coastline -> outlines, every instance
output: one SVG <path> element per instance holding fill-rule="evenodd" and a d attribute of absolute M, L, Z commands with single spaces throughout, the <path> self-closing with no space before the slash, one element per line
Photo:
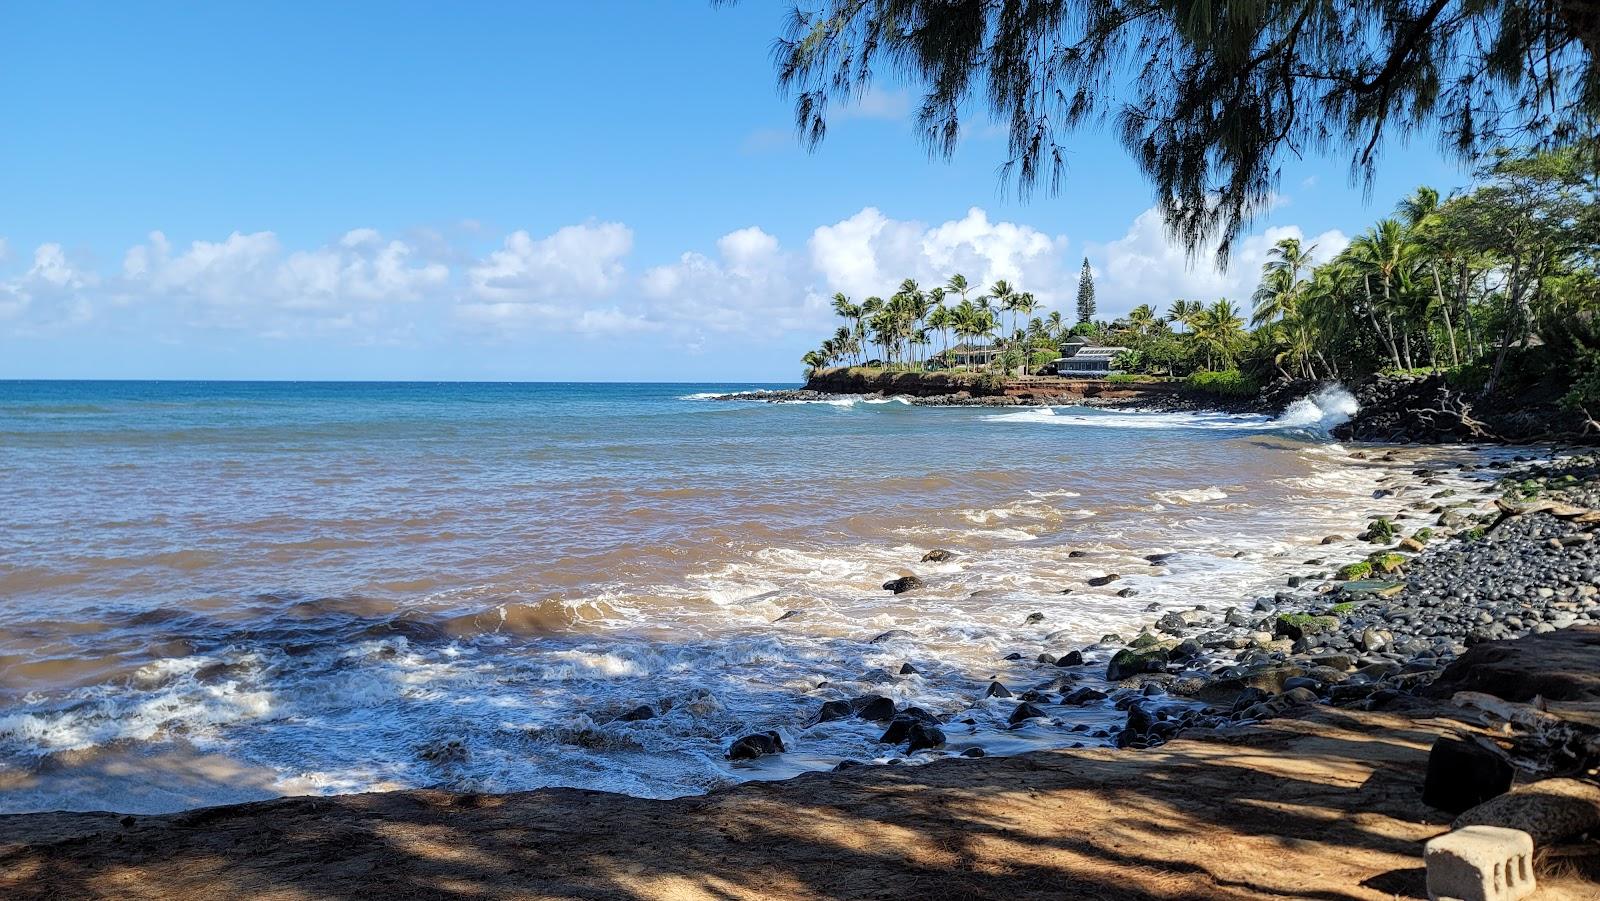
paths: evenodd
<path fill-rule="evenodd" d="M 1209 897 L 1261 897 L 1338 884 L 1357 897 L 1393 897 L 1416 879 L 1351 888 L 1415 862 L 1416 842 L 1443 830 L 1447 818 L 1416 799 L 1430 738 L 1460 727 L 1455 713 L 1417 694 L 1457 660 L 1477 622 L 1458 616 L 1467 606 L 1389 604 L 1393 584 L 1482 563 L 1451 560 L 1474 547 L 1588 553 L 1588 541 L 1562 542 L 1582 530 L 1542 511 L 1512 518 L 1485 537 L 1447 538 L 1446 532 L 1486 529 L 1500 518 L 1488 501 L 1508 487 L 1529 494 L 1527 478 L 1483 486 L 1476 498 L 1436 497 L 1442 469 L 1411 467 L 1406 449 L 1376 448 L 1359 452 L 1390 471 L 1378 498 L 1405 527 L 1440 530 L 1393 578 L 1350 591 L 1351 583 L 1297 576 L 1274 598 L 1223 610 L 1165 611 L 1129 642 L 1106 640 L 1081 650 L 1083 664 L 1038 659 L 1039 685 L 1017 687 L 1018 702 L 1049 709 L 1076 691 L 1110 688 L 1128 721 L 1115 743 L 1148 750 L 1062 749 L 973 761 L 955 757 L 914 767 L 856 766 L 663 802 L 560 789 L 493 796 L 420 791 L 294 798 L 140 818 L 104 814 L 26 814 L 0 817 L 0 882 L 13 896 L 182 895 L 209 879 L 247 895 L 289 891 L 329 894 L 387 885 L 399 891 L 452 878 L 482 890 L 508 889 L 536 896 L 703 896 L 717 879 L 757 879 L 756 884 L 727 884 L 735 896 L 868 896 L 906 875 L 892 858 L 859 859 L 843 874 L 829 861 L 852 853 L 851 843 L 815 847 L 817 817 L 846 834 L 890 829 L 909 857 L 927 860 L 914 877 L 960 887 L 962 897 L 1026 897 L 1063 873 L 1101 887 L 1104 897 L 1151 897 L 1176 888 Z M 1581 595 L 1574 612 L 1560 607 L 1570 586 L 1514 632 L 1526 635 L 1597 621 L 1594 594 Z M 1265 875 L 1221 857 L 1258 857 L 1286 838 L 1318 869 L 1312 882 L 1285 865 Z M 1537 492 L 1593 502 L 1593 465 L 1548 472 Z M 1367 547 L 1386 554 L 1410 533 L 1376 545 L 1332 540 L 1319 572 L 1356 561 Z M 972 831 L 974 816 L 987 825 L 987 839 L 951 858 L 939 850 Z M 1242 804 L 1237 782 L 1279 786 Z M 1457 469 L 1481 474 L 1536 462 L 1526 459 Z M 1353 818 L 1364 828 L 1323 831 L 1329 818 Z M 279 849 L 270 838 L 288 830 L 303 838 Z M 1125 678 L 1101 679 L 1118 656 Z M 1291 809 L 1306 819 L 1299 827 L 1282 820 Z M 297 874 L 286 880 L 273 870 L 293 863 Z M 522 836 L 515 849 L 504 843 L 507 830 Z M 1129 841 L 1150 853 L 1127 856 Z M 242 857 L 218 845 L 256 850 Z M 1474 643 L 1513 635 L 1477 634 Z M 1441 606 L 1449 618 L 1422 615 Z M 1184 675 L 1206 667 L 1210 679 Z"/>

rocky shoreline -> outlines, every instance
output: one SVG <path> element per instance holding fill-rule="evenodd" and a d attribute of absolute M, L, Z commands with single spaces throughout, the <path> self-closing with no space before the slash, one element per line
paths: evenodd
<path fill-rule="evenodd" d="M 1423 689 L 1473 645 L 1600 621 L 1600 548 L 1585 524 L 1545 509 L 1514 515 L 1506 512 L 1539 503 L 1579 508 L 1600 504 L 1600 461 L 1586 456 L 1541 463 L 1530 457 L 1486 462 L 1438 462 L 1410 470 L 1394 451 L 1355 452 L 1356 456 L 1395 470 L 1381 479 L 1375 503 L 1392 511 L 1373 517 L 1358 536 L 1327 535 L 1322 554 L 1286 566 L 1286 586 L 1276 593 L 1224 605 L 1212 599 L 1185 609 L 1150 605 L 1151 618 L 1132 638 L 1109 634 L 1091 646 L 1062 648 L 1056 634 L 1044 629 L 1039 646 L 1018 648 L 996 666 L 1013 668 L 972 702 L 1012 704 L 1011 728 L 1056 728 L 1080 734 L 1068 746 L 1153 747 L 1187 730 L 1261 721 L 1309 704 L 1377 711 Z M 873 693 L 821 703 L 813 725 L 853 716 L 885 726 L 879 745 L 863 748 L 865 758 L 923 762 L 940 757 L 950 732 L 963 734 L 963 756 L 984 756 L 977 720 L 960 712 L 940 714 Z M 733 742 L 729 757 L 747 759 L 786 751 L 777 733 L 753 733 Z M 1108 705 L 1124 713 L 1121 728 L 1091 727 L 1077 711 Z M 912 575 L 885 582 L 883 589 L 914 597 L 922 582 Z M 1107 587 L 1121 578 L 1111 572 L 1082 580 L 1088 587 Z M 1177 554 L 1147 555 L 1149 566 L 1159 568 Z M 948 552 L 934 548 L 923 561 L 944 559 Z M 840 768 L 865 765 L 866 759 L 845 759 Z"/>

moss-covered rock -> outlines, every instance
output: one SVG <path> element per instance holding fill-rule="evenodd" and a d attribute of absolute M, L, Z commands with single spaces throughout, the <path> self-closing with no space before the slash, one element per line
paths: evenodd
<path fill-rule="evenodd" d="M 1275 635 L 1297 641 L 1309 635 L 1318 635 L 1338 629 L 1338 618 L 1331 616 L 1318 616 L 1307 614 L 1285 614 L 1279 616 L 1275 623 L 1274 630 Z"/>
<path fill-rule="evenodd" d="M 1148 631 L 1142 631 L 1134 640 L 1129 643 L 1130 647 L 1137 649 L 1145 649 L 1156 645 L 1160 643 L 1160 639 Z"/>
<path fill-rule="evenodd" d="M 1372 543 L 1386 544 L 1392 541 L 1397 533 L 1396 525 L 1386 517 L 1379 517 L 1371 522 L 1362 537 Z"/>
<path fill-rule="evenodd" d="M 1340 580 L 1357 580 L 1365 578 L 1372 574 L 1372 564 L 1366 561 L 1359 561 L 1342 567 L 1336 572 L 1336 578 Z"/>
<path fill-rule="evenodd" d="M 1382 573 L 1392 573 L 1397 571 L 1404 565 L 1408 558 L 1401 554 L 1393 552 L 1385 552 L 1372 555 L 1369 559 L 1373 570 Z"/>

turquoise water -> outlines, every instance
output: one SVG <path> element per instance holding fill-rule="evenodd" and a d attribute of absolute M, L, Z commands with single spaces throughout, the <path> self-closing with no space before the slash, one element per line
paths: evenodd
<path fill-rule="evenodd" d="M 1006 653 L 1093 639 L 1160 606 L 1245 594 L 1281 580 L 1290 553 L 1353 521 L 1352 499 L 1370 498 L 1374 479 L 1318 434 L 1320 407 L 1285 418 L 919 407 L 897 401 L 776 404 L 708 400 L 707 395 L 755 385 L 0 382 L 0 811 L 59 808 L 161 810 L 281 794 L 428 785 L 496 791 L 571 784 L 660 797 L 894 753 L 862 723 L 805 726 L 823 700 L 872 690 L 973 720 L 947 751 L 978 744 L 999 752 L 1082 739 L 1063 727 L 1009 732 L 995 702 L 972 704 L 992 675 L 1026 684 L 1034 675 Z M 754 728 L 783 730 L 792 753 L 738 767 L 720 757 L 730 738 Z M 878 584 L 911 571 L 928 580 L 925 591 L 892 598 Z M 1106 591 L 1084 588 L 1082 579 L 1109 571 L 1125 577 Z M 640 703 L 660 714 L 644 722 L 613 722 Z M 920 563 L 932 546 L 957 552 L 951 563 Z M 1144 553 L 1180 551 L 1170 565 L 1151 567 Z"/>

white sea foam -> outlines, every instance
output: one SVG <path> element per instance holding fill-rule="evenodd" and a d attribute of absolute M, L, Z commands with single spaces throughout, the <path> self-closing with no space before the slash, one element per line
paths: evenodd
<path fill-rule="evenodd" d="M 1228 493 L 1215 486 L 1203 488 L 1157 492 L 1151 495 L 1166 504 L 1184 504 L 1191 505 L 1229 498 Z"/>
<path fill-rule="evenodd" d="M 1341 386 L 1331 385 L 1292 403 L 1277 419 L 1259 415 L 1203 412 L 1068 412 L 1079 408 L 1064 407 L 1058 408 L 1045 407 L 985 416 L 986 421 L 1001 423 L 1038 423 L 1067 426 L 1132 429 L 1165 429 L 1243 431 L 1292 431 L 1324 435 L 1338 425 L 1348 421 L 1358 410 L 1354 396 Z"/>
<path fill-rule="evenodd" d="M 699 392 L 680 396 L 676 399 L 688 401 L 699 401 L 712 400 L 726 396 L 730 392 Z"/>
<path fill-rule="evenodd" d="M 1280 428 L 1311 430 L 1324 435 L 1335 427 L 1348 421 L 1358 410 L 1357 400 L 1344 386 L 1330 385 L 1309 396 L 1293 402 L 1273 424 Z"/>

